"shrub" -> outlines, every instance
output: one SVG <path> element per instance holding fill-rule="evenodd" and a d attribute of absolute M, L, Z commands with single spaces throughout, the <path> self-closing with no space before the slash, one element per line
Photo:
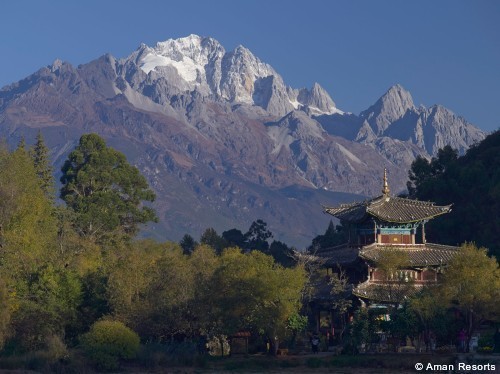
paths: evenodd
<path fill-rule="evenodd" d="M 93 324 L 90 331 L 82 336 L 81 342 L 83 348 L 88 356 L 96 365 L 100 370 L 114 370 L 118 368 L 120 359 L 130 359 L 135 357 L 138 351 L 140 340 L 138 335 L 133 331 L 120 322 L 116 321 L 101 320 Z"/>
<path fill-rule="evenodd" d="M 67 359 L 69 357 L 69 353 L 67 347 L 61 337 L 57 335 L 49 335 L 45 340 L 45 347 L 44 351 L 46 355 L 47 359 L 50 363 L 54 363 L 63 360 Z"/>

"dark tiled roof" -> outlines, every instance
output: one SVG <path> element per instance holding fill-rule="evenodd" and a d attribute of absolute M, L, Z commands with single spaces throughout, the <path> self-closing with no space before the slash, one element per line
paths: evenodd
<path fill-rule="evenodd" d="M 339 264 L 339 265 L 352 263 L 358 258 L 360 247 L 351 247 L 347 243 L 342 245 L 328 248 L 320 250 L 314 254 L 317 256 L 325 260 L 325 265 L 332 265 Z"/>
<path fill-rule="evenodd" d="M 437 206 L 433 203 L 397 197 L 383 195 L 368 201 L 358 202 L 347 204 L 342 204 L 337 207 L 324 207 L 324 212 L 332 215 L 342 220 L 349 222 L 358 222 L 362 221 L 368 216 L 372 216 L 386 222 L 405 223 L 421 221 L 432 218 L 451 211 L 451 205 L 443 206 Z"/>
<path fill-rule="evenodd" d="M 408 283 L 380 284 L 367 281 L 358 285 L 353 291 L 353 294 L 361 298 L 381 302 L 396 302 L 400 303 L 416 294 L 425 286 Z"/>
<path fill-rule="evenodd" d="M 360 257 L 376 263 L 384 251 L 397 251 L 405 254 L 408 258 L 408 266 L 428 266 L 446 264 L 457 254 L 460 248 L 452 246 L 440 245 L 431 243 L 410 245 L 400 244 L 402 245 L 386 244 L 382 244 L 374 243 L 361 249 L 359 253 Z"/>

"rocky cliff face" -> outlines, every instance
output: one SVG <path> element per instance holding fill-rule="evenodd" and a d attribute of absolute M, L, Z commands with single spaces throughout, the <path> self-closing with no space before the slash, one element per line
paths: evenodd
<path fill-rule="evenodd" d="M 379 100 L 358 116 L 352 114 L 346 115 L 325 115 L 312 117 L 320 122 L 330 134 L 342 136 L 351 140 L 372 146 L 387 158 L 398 165 L 408 167 L 416 156 L 430 157 L 436 155 L 438 150 L 449 144 L 463 155 L 470 145 L 481 141 L 485 135 L 481 130 L 469 123 L 463 118 L 440 105 L 435 105 L 429 108 L 415 106 L 411 94 L 398 84 L 388 90 Z"/>
<path fill-rule="evenodd" d="M 299 247 L 309 244 L 311 238 L 325 229 L 329 219 L 320 213 L 320 204 L 334 204 L 355 199 L 350 193 L 372 196 L 380 194 L 383 167 L 388 168 L 392 192 L 404 190 L 408 168 L 417 155 L 429 157 L 447 143 L 462 151 L 485 135 L 481 131 L 443 107 L 416 108 L 409 93 L 400 86 L 393 87 L 373 105 L 358 116 L 340 111 L 327 92 L 317 83 L 310 89 L 295 89 L 285 85 L 283 78 L 269 65 L 262 62 L 243 46 L 228 53 L 215 39 L 192 36 L 160 43 L 153 47 L 141 46 L 128 57 L 120 60 L 108 55 L 76 68 L 59 60 L 24 79 L 0 90 L 0 133 L 14 145 L 22 135 L 30 142 L 41 129 L 50 147 L 57 168 L 84 133 L 95 132 L 106 138 L 109 144 L 123 152 L 147 177 L 158 196 L 156 206 L 162 223 L 150 229 L 150 235 L 177 240 L 186 232 L 196 236 L 210 225 L 220 231 L 236 227 L 245 231 L 253 220 L 263 218 L 278 238 Z"/>
<path fill-rule="evenodd" d="M 394 122 L 403 116 L 409 110 L 414 109 L 414 105 L 413 100 L 409 92 L 399 85 L 396 85 L 392 87 L 374 104 L 366 110 L 360 113 L 360 117 L 368 122 L 375 134 L 379 136 L 384 134 L 385 130 Z"/>

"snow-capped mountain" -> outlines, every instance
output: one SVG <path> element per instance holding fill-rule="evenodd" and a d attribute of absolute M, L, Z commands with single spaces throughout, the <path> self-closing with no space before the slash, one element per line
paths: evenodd
<path fill-rule="evenodd" d="M 292 89 L 269 64 L 263 62 L 241 45 L 229 53 L 214 39 L 191 35 L 185 38 L 167 40 L 152 47 L 142 45 L 127 57 L 118 59 L 108 54 L 79 67 L 58 60 L 24 79 L 0 89 L 0 134 L 15 146 L 23 135 L 29 143 L 41 129 L 50 147 L 57 169 L 83 133 L 96 132 L 103 136 L 110 145 L 125 153 L 130 161 L 139 167 L 157 193 L 156 208 L 162 223 L 153 230 L 157 237 L 178 240 L 185 232 L 196 236 L 209 226 L 220 232 L 235 227 L 245 231 L 253 221 L 261 217 L 268 223 L 276 238 L 300 247 L 309 244 L 312 237 L 325 230 L 329 219 L 321 214 L 320 204 L 333 204 L 354 199 L 350 193 L 374 196 L 380 194 L 382 171 L 387 167 L 392 191 L 404 191 L 409 167 L 416 156 L 431 157 L 442 146 L 449 144 L 463 152 L 472 144 L 484 138 L 483 132 L 442 106 L 416 107 L 409 92 L 399 85 L 393 87 L 369 108 L 357 115 L 339 110 L 328 93 L 316 82 L 311 89 Z"/>
<path fill-rule="evenodd" d="M 175 88 L 178 93 L 197 91 L 201 96 L 221 99 L 233 103 L 244 103 L 261 107 L 273 115 L 282 116 L 295 109 L 309 110 L 315 114 L 326 114 L 341 113 L 326 91 L 316 82 L 311 89 L 293 89 L 285 85 L 282 77 L 268 64 L 261 61 L 243 46 L 238 46 L 234 51 L 226 52 L 223 46 L 213 38 L 203 38 L 194 34 L 187 37 L 159 42 L 154 48 L 143 45 L 135 52 L 125 59 L 124 64 L 127 68 L 125 74 L 135 80 L 134 74 L 139 74 L 138 81 L 147 83 L 134 88 L 141 90 L 154 89 L 160 97 L 164 81 L 169 82 L 169 89 Z M 145 80 L 141 73 L 147 74 Z"/>

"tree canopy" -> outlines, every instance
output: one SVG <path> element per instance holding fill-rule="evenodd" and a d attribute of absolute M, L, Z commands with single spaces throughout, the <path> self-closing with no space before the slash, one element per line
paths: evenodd
<path fill-rule="evenodd" d="M 333 247 L 347 242 L 347 230 L 345 226 L 341 225 L 335 226 L 331 219 L 328 226 L 324 234 L 316 236 L 313 240 L 311 246 L 309 246 L 308 250 L 313 253 L 319 249 L 325 249 L 323 248 Z"/>
<path fill-rule="evenodd" d="M 179 337 L 194 339 L 201 335 L 210 336 L 230 335 L 244 329 L 255 334 L 282 338 L 290 332 L 290 318 L 298 315 L 305 275 L 302 266 L 285 268 L 261 251 L 233 248 L 213 229 L 207 229 L 198 244 L 188 234 L 179 243 L 159 243 L 149 240 L 132 240 L 139 224 L 154 218 L 154 212 L 141 204 L 152 200 L 154 196 L 137 169 L 129 165 L 122 154 L 110 148 L 95 133 L 83 137 L 64 165 L 61 194 L 68 206 L 57 206 L 49 191 L 51 184 L 48 157 L 41 135 L 29 152 L 23 143 L 13 153 L 0 145 L 0 345 L 21 354 L 49 351 L 51 344 L 59 345 L 60 352 L 66 352 L 66 345 L 74 346 L 97 320 L 112 320 L 124 323 L 138 333 L 143 341 L 167 342 Z M 260 226 L 252 225 L 253 239 L 266 241 L 271 235 L 262 220 Z M 273 254 L 282 257 L 289 250 L 284 243 L 274 242 L 271 246 Z M 305 322 L 293 325 L 297 331 Z"/>
<path fill-rule="evenodd" d="M 493 255 L 500 256 L 500 195 L 500 131 L 496 131 L 488 136 L 480 143 L 470 148 L 464 156 L 457 157 L 457 153 L 448 146 L 439 151 L 438 156 L 430 161 L 418 157 L 413 163 L 409 175 L 408 187 L 410 196 L 422 200 L 435 202 L 440 205 L 453 204 L 451 213 L 432 220 L 426 225 L 426 232 L 428 239 L 439 243 L 455 245 L 465 242 L 474 242 L 489 249 Z"/>
<path fill-rule="evenodd" d="M 442 300 L 448 303 L 448 305 L 459 310 L 464 317 L 464 321 L 467 329 L 469 339 L 474 331 L 482 321 L 489 320 L 498 320 L 500 315 L 500 306 L 498 302 L 500 299 L 500 270 L 499 265 L 495 258 L 488 257 L 486 248 L 478 248 L 473 244 L 467 244 L 462 245 L 459 255 L 453 257 L 448 266 L 444 275 L 444 281 L 440 288 L 441 292 L 440 295 Z"/>
<path fill-rule="evenodd" d="M 148 206 L 144 206 L 141 202 L 152 202 L 156 196 L 149 187 L 146 180 L 136 167 L 130 165 L 123 154 L 107 146 L 102 138 L 95 134 L 88 134 L 82 136 L 77 147 L 69 155 L 62 168 L 62 181 L 61 197 L 71 209 L 77 213 L 78 217 L 76 224 L 80 233 L 84 236 L 99 238 L 104 236 L 108 233 L 118 231 L 130 237 L 137 233 L 138 225 L 157 220 L 154 210 Z"/>

